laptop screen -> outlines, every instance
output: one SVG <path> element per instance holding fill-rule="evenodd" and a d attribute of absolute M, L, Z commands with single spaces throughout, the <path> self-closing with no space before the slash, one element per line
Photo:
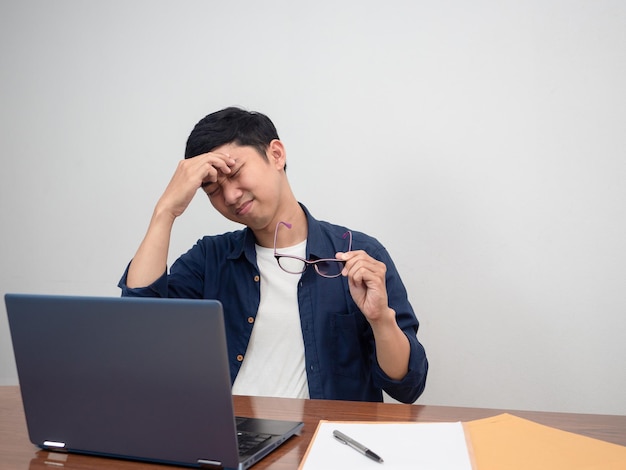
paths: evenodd
<path fill-rule="evenodd" d="M 201 460 L 220 462 L 226 467 L 238 467 L 237 442 L 222 307 L 218 301 L 207 300 L 42 296 L 7 294 L 5 298 L 21 390 L 31 442 L 42 447 L 64 446 L 64 450 L 195 466 Z"/>

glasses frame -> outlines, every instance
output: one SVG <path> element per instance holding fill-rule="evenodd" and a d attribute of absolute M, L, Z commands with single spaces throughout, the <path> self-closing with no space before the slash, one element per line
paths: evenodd
<path fill-rule="evenodd" d="M 325 278 L 335 278 L 341 276 L 341 271 L 337 274 L 330 275 L 320 272 L 319 268 L 319 264 L 325 262 L 336 262 L 345 265 L 345 261 L 334 258 L 324 258 L 316 260 L 307 260 L 297 256 L 282 254 L 278 253 L 276 246 L 278 230 L 281 224 L 285 226 L 289 229 L 293 228 L 291 223 L 281 221 L 276 225 L 274 237 L 274 256 L 280 268 L 284 271 L 291 274 L 303 274 L 309 266 L 313 266 L 318 275 Z M 297 260 L 304 263 L 302 270 L 296 271 L 292 271 L 284 268 L 280 262 L 280 258 L 288 258 Z M 352 251 L 352 235 L 351 231 L 346 231 L 343 235 L 343 239 L 349 236 L 349 242 L 348 251 Z"/>

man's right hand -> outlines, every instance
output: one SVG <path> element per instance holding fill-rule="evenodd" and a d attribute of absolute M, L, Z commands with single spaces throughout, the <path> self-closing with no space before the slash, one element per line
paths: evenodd
<path fill-rule="evenodd" d="M 174 174 L 156 206 L 156 213 L 168 213 L 174 218 L 180 216 L 187 208 L 197 191 L 203 184 L 216 182 L 220 173 L 227 176 L 236 161 L 227 154 L 210 152 L 180 161 Z"/>

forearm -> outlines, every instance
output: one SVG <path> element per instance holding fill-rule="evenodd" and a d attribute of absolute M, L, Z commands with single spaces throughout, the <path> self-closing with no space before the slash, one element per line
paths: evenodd
<path fill-rule="evenodd" d="M 154 212 L 150 222 L 148 230 L 129 267 L 127 279 L 127 287 L 132 288 L 144 287 L 151 284 L 163 274 L 167 266 L 167 260 L 172 229 L 175 218 L 169 213 L 161 211 L 157 207 Z"/>
<path fill-rule="evenodd" d="M 410 355 L 410 344 L 404 332 L 400 329 L 395 320 L 395 312 L 390 308 L 390 314 L 374 322 L 370 321 L 374 335 L 376 352 L 378 363 L 380 367 L 388 377 L 394 380 L 400 380 L 404 378 L 408 372 L 409 359 Z"/>

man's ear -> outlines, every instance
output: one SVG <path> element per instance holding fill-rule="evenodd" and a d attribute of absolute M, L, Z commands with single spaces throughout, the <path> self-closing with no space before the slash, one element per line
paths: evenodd
<path fill-rule="evenodd" d="M 278 169 L 284 169 L 286 165 L 286 151 L 284 146 L 282 142 L 278 139 L 274 139 L 269 143 L 267 151 L 267 155 L 269 159 L 271 164 L 275 166 Z"/>

